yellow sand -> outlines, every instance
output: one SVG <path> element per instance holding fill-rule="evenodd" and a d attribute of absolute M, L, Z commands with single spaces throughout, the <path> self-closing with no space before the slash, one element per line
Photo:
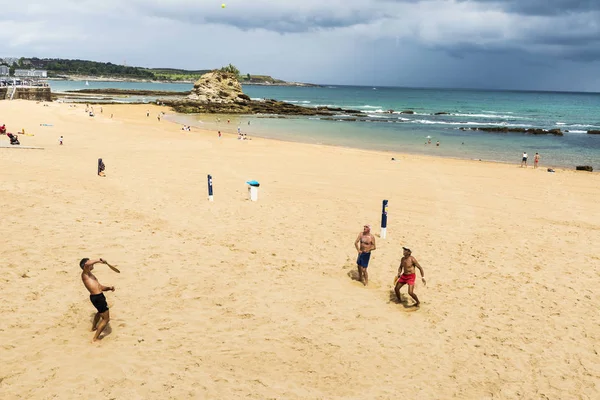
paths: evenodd
<path fill-rule="evenodd" d="M 600 246 L 600 174 L 559 170 L 554 174 L 517 166 L 394 154 L 256 139 L 238 142 L 233 134 L 218 138 L 216 132 L 183 132 L 178 125 L 155 119 L 161 108 L 150 106 L 106 106 L 91 119 L 80 106 L 1 100 L 0 117 L 12 133 L 24 129 L 35 136 L 19 136 L 23 145 L 46 147 L 42 150 L 0 149 L 1 270 L 0 279 L 0 399 L 388 399 L 401 397 L 423 399 L 597 399 L 600 395 Z M 82 284 L 78 262 L 83 257 L 104 257 L 122 270 L 120 275 L 101 265 L 94 270 L 101 283 L 117 287 L 107 294 L 112 319 L 103 341 L 91 345 L 91 319 L 95 311 Z M 378 236 L 382 199 L 389 199 L 388 238 L 379 239 L 369 267 L 371 283 L 367 289 L 354 279 L 356 253 L 352 244 L 364 223 L 372 223 Z M 416 291 L 423 303 L 415 312 L 405 290 L 403 304 L 396 303 L 390 287 L 401 256 L 401 244 L 411 246 L 429 281 L 425 288 L 418 279 Z M 259 202 L 249 202 L 245 180 L 260 180 Z M 215 202 L 207 202 L 206 174 L 214 175 Z M 105 161 L 107 178 L 95 175 L 99 156 Z"/>

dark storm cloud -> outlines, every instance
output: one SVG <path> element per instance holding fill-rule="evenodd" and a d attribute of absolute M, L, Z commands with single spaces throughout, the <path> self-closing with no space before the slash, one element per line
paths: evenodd
<path fill-rule="evenodd" d="M 508 12 L 525 15 L 542 16 L 558 16 L 570 13 L 585 13 L 595 11 L 600 11 L 600 1 L 596 0 L 467 0 L 466 1 L 480 3 L 499 7 Z M 465 0 L 459 0 L 460 2 L 464 2 Z"/>

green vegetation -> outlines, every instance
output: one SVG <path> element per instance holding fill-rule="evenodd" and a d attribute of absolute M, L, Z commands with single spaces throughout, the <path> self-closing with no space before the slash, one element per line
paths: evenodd
<path fill-rule="evenodd" d="M 161 81 L 195 81 L 211 70 L 189 70 L 169 68 L 147 68 L 119 65 L 115 64 L 75 59 L 26 58 L 22 57 L 9 66 L 11 75 L 14 74 L 15 68 L 29 68 L 44 69 L 48 71 L 48 77 L 66 77 L 74 75 L 98 77 L 133 79 L 141 79 Z M 242 83 L 260 83 L 281 84 L 286 82 L 269 76 L 261 75 L 241 74 L 239 69 L 231 63 L 219 70 L 235 74 Z"/>
<path fill-rule="evenodd" d="M 262 83 L 279 84 L 286 83 L 285 81 L 273 78 L 271 76 L 265 75 L 252 75 L 248 74 L 245 76 L 243 76 L 239 78 L 241 83 Z"/>
<path fill-rule="evenodd" d="M 145 69 L 154 75 L 154 80 L 165 81 L 196 81 L 199 77 L 205 73 L 209 72 L 211 70 L 187 70 L 167 68 L 155 68 L 151 69 Z"/>
<path fill-rule="evenodd" d="M 240 76 L 240 72 L 239 69 L 230 63 L 230 64 L 226 66 L 221 68 L 220 71 L 225 72 L 231 73 L 237 76 L 238 77 Z"/>
<path fill-rule="evenodd" d="M 129 78 L 144 79 L 155 79 L 154 74 L 142 68 L 118 65 L 110 63 L 104 63 L 84 60 L 50 59 L 40 59 L 36 58 L 26 59 L 21 58 L 18 63 L 24 67 L 28 64 L 32 67 L 38 69 L 47 69 L 49 78 L 64 75 L 77 75 L 100 76 L 105 76 Z"/>

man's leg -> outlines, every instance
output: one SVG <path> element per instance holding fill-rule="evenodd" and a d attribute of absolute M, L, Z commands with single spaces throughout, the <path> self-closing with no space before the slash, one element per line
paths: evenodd
<path fill-rule="evenodd" d="M 358 263 L 357 265 L 359 278 L 357 279 L 362 282 L 363 281 L 362 272 L 362 268 Z"/>
<path fill-rule="evenodd" d="M 105 311 L 105 312 L 100 314 L 100 315 L 102 319 L 97 328 L 96 332 L 92 341 L 93 342 L 97 341 L 100 335 L 108 323 L 110 319 L 109 314 L 109 310 Z"/>
<path fill-rule="evenodd" d="M 420 304 L 420 302 L 418 298 L 414 292 L 414 285 L 409 285 L 408 293 L 416 302 L 417 303 L 413 306 L 418 307 Z"/>
<path fill-rule="evenodd" d="M 395 290 L 396 295 L 400 303 L 402 301 L 401 297 L 400 290 L 405 284 L 403 283 L 397 282 L 394 290 Z"/>
<path fill-rule="evenodd" d="M 97 312 L 94 317 L 93 322 L 92 329 L 90 330 L 95 331 L 97 329 L 97 325 L 99 320 L 101 316 L 102 315 L 98 312 Z"/>
<path fill-rule="evenodd" d="M 368 274 L 366 266 L 365 268 L 362 268 L 364 279 L 364 285 L 367 286 L 368 286 Z"/>

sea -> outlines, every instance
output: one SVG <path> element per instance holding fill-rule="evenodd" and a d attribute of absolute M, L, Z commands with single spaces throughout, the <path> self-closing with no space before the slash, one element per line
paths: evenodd
<path fill-rule="evenodd" d="M 600 135 L 588 134 L 588 130 L 600 130 L 600 93 L 514 91 L 349 86 L 331 85 L 312 87 L 244 85 L 243 91 L 255 100 L 275 99 L 308 107 L 326 106 L 359 110 L 365 112 L 365 117 L 354 121 L 352 117 L 338 115 L 331 119 L 320 117 L 298 117 L 267 115 L 167 115 L 171 121 L 200 128 L 232 133 L 240 131 L 250 137 L 260 137 L 292 141 L 386 151 L 393 157 L 397 153 L 423 154 L 455 158 L 520 164 L 522 153 L 527 151 L 531 165 L 536 152 L 540 154 L 540 165 L 545 168 L 562 167 L 571 169 L 579 165 L 590 165 L 597 172 L 600 168 Z M 190 91 L 193 85 L 188 83 L 120 82 L 49 81 L 53 92 L 95 88 L 110 88 L 179 91 Z M 506 127 L 560 129 L 564 132 L 563 136 L 489 132 L 460 129 L 474 127 Z M 157 97 L 145 96 L 112 97 L 110 101 L 155 103 Z M 89 101 L 103 101 L 103 96 L 97 96 Z M 402 111 L 413 111 L 409 115 Z"/>

